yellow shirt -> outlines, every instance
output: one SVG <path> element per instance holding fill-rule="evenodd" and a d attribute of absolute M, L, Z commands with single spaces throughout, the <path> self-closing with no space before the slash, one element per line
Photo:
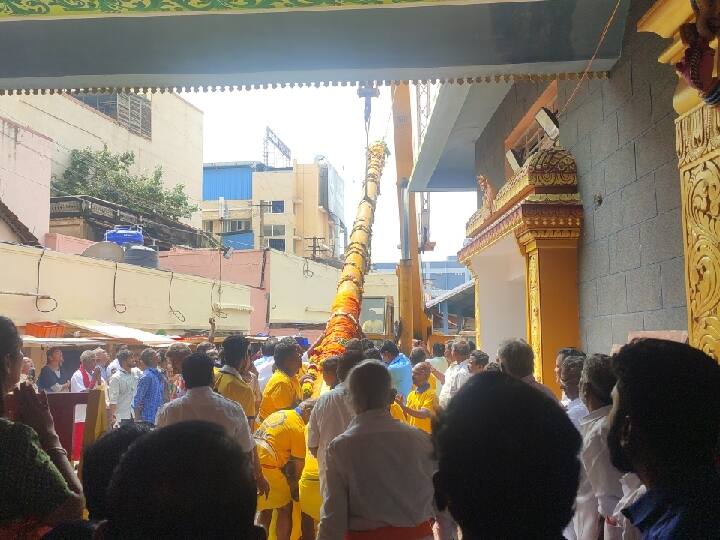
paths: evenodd
<path fill-rule="evenodd" d="M 264 390 L 262 399 L 258 415 L 258 419 L 262 421 L 273 413 L 279 410 L 293 408 L 301 401 L 302 391 L 297 377 L 290 377 L 281 370 L 277 369 L 270 378 Z"/>
<path fill-rule="evenodd" d="M 306 479 L 319 480 L 319 466 L 317 458 L 312 454 L 308 448 L 306 452 L 304 466 L 301 477 Z M 307 444 L 307 428 L 306 426 L 305 435 L 305 439 Z"/>
<path fill-rule="evenodd" d="M 408 423 L 401 406 L 397 402 L 393 402 L 390 407 L 390 413 L 393 418 L 402 422 Z"/>
<path fill-rule="evenodd" d="M 251 386 L 243 381 L 236 369 L 225 366 L 221 369 L 215 371 L 215 379 L 214 390 L 224 397 L 238 403 L 242 408 L 249 420 L 254 419 L 256 415 L 255 404 L 255 397 Z"/>
<path fill-rule="evenodd" d="M 411 391 L 407 398 L 407 408 L 418 411 L 422 409 L 426 409 L 430 411 L 434 414 L 437 410 L 438 404 L 437 395 L 430 385 L 423 391 L 419 393 L 417 387 Z M 407 414 L 407 420 L 408 424 L 421 430 L 429 434 L 431 433 L 431 428 L 432 418 L 416 418 Z"/>
<path fill-rule="evenodd" d="M 254 435 L 261 464 L 267 466 L 281 468 L 285 466 L 291 458 L 305 459 L 306 454 L 305 431 L 305 423 L 299 414 L 294 410 L 280 410 L 269 415 L 258 428 Z"/>

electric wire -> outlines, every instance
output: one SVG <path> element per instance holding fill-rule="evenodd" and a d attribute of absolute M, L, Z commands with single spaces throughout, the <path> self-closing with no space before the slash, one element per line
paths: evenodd
<path fill-rule="evenodd" d="M 54 302 L 54 306 L 49 309 L 44 309 L 40 308 L 39 304 L 40 298 L 40 280 L 41 264 L 46 251 L 46 249 L 42 249 L 40 256 L 37 262 L 36 286 L 35 307 L 38 312 L 45 313 L 49 313 L 56 310 L 58 306 L 58 301 L 53 297 L 45 298 L 42 300 L 51 300 Z"/>

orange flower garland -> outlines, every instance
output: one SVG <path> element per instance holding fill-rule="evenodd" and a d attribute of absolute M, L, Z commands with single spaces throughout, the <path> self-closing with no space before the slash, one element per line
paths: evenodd
<path fill-rule="evenodd" d="M 345 344 L 349 339 L 360 337 L 361 333 L 359 322 L 365 274 L 369 266 L 369 253 L 376 201 L 380 192 L 379 185 L 388 152 L 384 142 L 375 142 L 368 148 L 366 177 L 363 185 L 364 195 L 359 205 L 355 220 L 345 252 L 345 262 L 339 279 L 337 292 L 332 305 L 331 315 L 321 340 L 315 347 L 312 353 L 311 363 L 318 364 L 325 358 L 335 355 L 341 355 L 345 350 Z"/>

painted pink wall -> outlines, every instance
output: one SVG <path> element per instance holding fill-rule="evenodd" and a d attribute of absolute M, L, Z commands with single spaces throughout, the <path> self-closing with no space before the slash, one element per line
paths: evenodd
<path fill-rule="evenodd" d="M 28 229 L 42 242 L 49 229 L 49 217 L 51 170 L 51 163 L 54 144 L 52 140 L 44 135 L 0 116 L 0 198 Z M 14 236 L 6 239 L 3 234 L 0 240 L 15 240 Z"/>
<path fill-rule="evenodd" d="M 222 280 L 245 285 L 251 287 L 251 304 L 253 308 L 250 319 L 250 334 L 268 333 L 267 321 L 267 289 L 269 285 L 270 267 L 270 256 L 266 256 L 265 271 L 265 283 L 261 279 L 264 250 L 246 250 L 233 252 L 229 259 L 224 258 L 217 250 L 196 250 L 174 249 L 159 254 L 159 263 L 161 269 L 213 279 L 220 279 L 220 264 L 222 264 Z M 277 331 L 272 333 L 277 336 Z"/>
<path fill-rule="evenodd" d="M 68 254 L 74 254 L 78 255 L 83 253 L 86 249 L 96 243 L 92 241 L 56 233 L 49 233 L 45 235 L 45 246 L 55 251 Z"/>

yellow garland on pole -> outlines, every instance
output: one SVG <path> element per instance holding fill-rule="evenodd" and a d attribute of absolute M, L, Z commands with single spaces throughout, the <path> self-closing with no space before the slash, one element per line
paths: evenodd
<path fill-rule="evenodd" d="M 384 142 L 376 142 L 368 147 L 366 177 L 363 184 L 363 197 L 359 204 L 355 220 L 345 252 L 345 262 L 338 283 L 337 293 L 332 304 L 331 315 L 321 339 L 312 352 L 312 362 L 317 363 L 331 356 L 343 354 L 345 348 L 345 344 L 349 339 L 360 337 L 361 333 L 359 323 L 364 281 L 370 262 L 370 248 L 376 201 L 380 192 L 380 181 L 383 171 L 388 150 Z"/>

